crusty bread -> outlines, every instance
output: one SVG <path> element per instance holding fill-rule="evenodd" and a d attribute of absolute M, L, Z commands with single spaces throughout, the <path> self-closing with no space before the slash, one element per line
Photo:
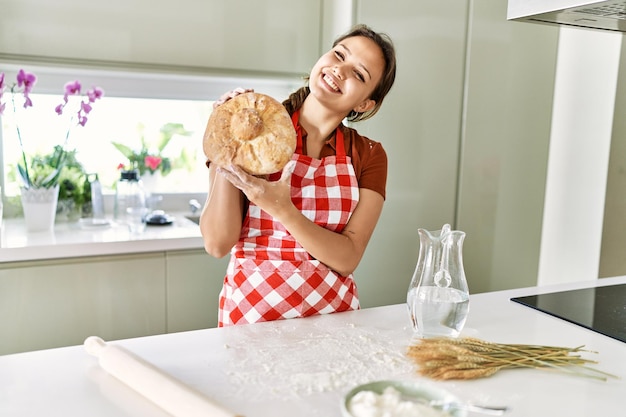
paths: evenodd
<path fill-rule="evenodd" d="M 249 173 L 255 175 L 264 175 L 280 171 L 292 157 L 296 146 L 296 133 L 289 115 L 285 108 L 281 103 L 269 96 L 252 92 L 238 95 L 214 109 L 208 121 L 203 141 L 203 147 L 206 157 L 213 164 L 223 167 L 232 164 L 240 166 Z"/>

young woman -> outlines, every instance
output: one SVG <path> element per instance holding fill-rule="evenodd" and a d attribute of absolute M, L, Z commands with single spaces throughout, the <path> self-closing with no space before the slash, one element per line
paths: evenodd
<path fill-rule="evenodd" d="M 396 62 L 393 44 L 386 35 L 377 33 L 364 25 L 359 25 L 335 41 L 332 49 L 318 59 L 308 78 L 308 85 L 293 93 L 283 104 L 291 115 L 298 138 L 296 151 L 284 170 L 265 179 L 249 175 L 239 167 L 218 168 L 208 163 L 211 188 L 201 215 L 200 224 L 206 251 L 216 257 L 231 256 L 219 302 L 219 326 L 306 316 L 359 309 L 357 290 L 352 274 L 360 262 L 381 213 L 384 201 L 387 172 L 387 156 L 381 144 L 364 137 L 341 123 L 344 118 L 353 121 L 365 120 L 377 112 L 395 80 Z M 237 90 L 224 95 L 215 105 L 221 103 L 247 90 Z"/>

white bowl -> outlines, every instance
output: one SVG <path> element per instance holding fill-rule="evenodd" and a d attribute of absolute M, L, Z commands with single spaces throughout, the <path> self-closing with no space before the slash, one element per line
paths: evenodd
<path fill-rule="evenodd" d="M 392 387 L 400 393 L 403 399 L 408 399 L 441 400 L 453 402 L 461 402 L 458 398 L 449 392 L 426 382 L 393 380 L 383 380 L 379 381 L 375 381 L 360 385 L 350 390 L 344 398 L 341 405 L 341 409 L 343 417 L 355 417 L 349 410 L 350 401 L 358 393 L 364 391 L 369 391 L 380 395 L 388 387 Z M 448 412 L 451 417 L 465 417 L 468 413 L 464 410 L 455 409 Z"/>

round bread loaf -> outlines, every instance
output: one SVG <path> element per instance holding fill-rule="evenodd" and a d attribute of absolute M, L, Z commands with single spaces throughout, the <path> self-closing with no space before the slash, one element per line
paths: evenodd
<path fill-rule="evenodd" d="M 208 121 L 203 141 L 203 149 L 208 160 L 219 166 L 227 166 L 232 163 L 241 167 L 249 173 L 255 175 L 264 175 L 280 171 L 292 157 L 296 146 L 296 133 L 289 115 L 285 108 L 281 103 L 269 96 L 252 92 L 238 95 L 214 109 Z"/>

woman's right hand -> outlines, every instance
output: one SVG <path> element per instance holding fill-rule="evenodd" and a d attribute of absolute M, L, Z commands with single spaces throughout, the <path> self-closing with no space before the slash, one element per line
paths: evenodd
<path fill-rule="evenodd" d="M 238 166 L 234 165 L 224 168 L 217 168 L 217 173 L 221 174 L 224 178 L 243 193 L 249 201 L 254 203 L 269 214 L 280 221 L 282 213 L 296 207 L 292 203 L 290 191 L 290 180 L 295 167 L 295 161 L 289 161 L 282 170 L 282 174 L 279 180 L 270 182 L 261 177 L 248 174 L 245 170 Z"/>
<path fill-rule="evenodd" d="M 238 95 L 250 92 L 254 92 L 254 90 L 252 89 L 245 89 L 240 87 L 236 88 L 236 89 L 223 94 L 218 100 L 214 102 L 213 107 L 214 108 L 215 108 Z"/>

